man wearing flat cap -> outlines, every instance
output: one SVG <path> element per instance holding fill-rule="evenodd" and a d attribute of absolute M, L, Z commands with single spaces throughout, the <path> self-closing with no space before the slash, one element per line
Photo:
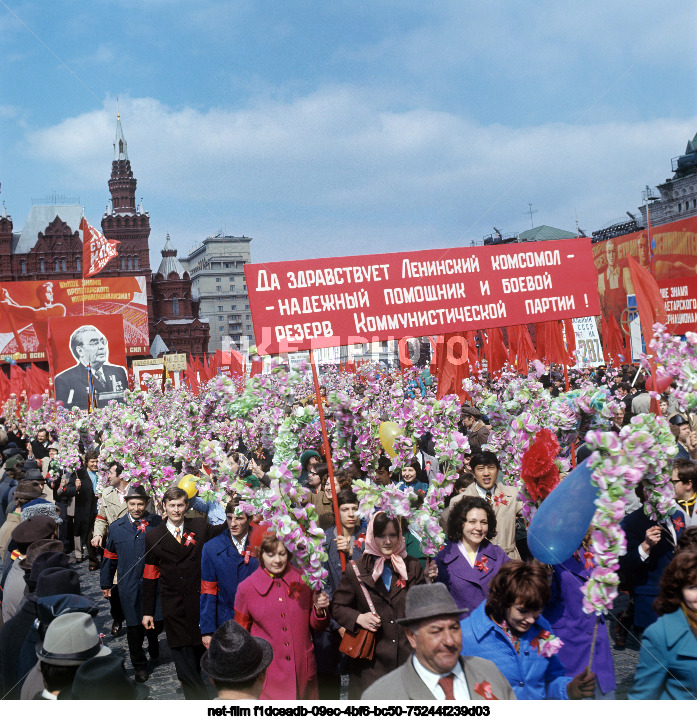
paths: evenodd
<path fill-rule="evenodd" d="M 461 656 L 462 640 L 459 619 L 467 609 L 459 609 L 443 583 L 435 583 L 410 587 L 406 600 L 406 617 L 397 621 L 406 627 L 407 638 L 413 650 L 413 656 L 402 665 L 374 683 L 363 692 L 361 700 L 440 700 L 475 701 L 516 698 L 509 683 L 494 664 L 488 660 L 472 656 Z"/>
<path fill-rule="evenodd" d="M 201 666 L 217 690 L 217 699 L 233 700 L 246 699 L 259 699 L 266 677 L 267 669 L 273 658 L 273 651 L 270 643 L 264 639 L 253 636 L 231 618 L 221 625 L 212 636 L 209 646 L 201 661 Z"/>
<path fill-rule="evenodd" d="M 462 420 L 472 452 L 480 451 L 487 442 L 489 435 L 489 430 L 482 420 L 482 414 L 480 410 L 472 406 L 464 405 L 461 411 Z"/>
<path fill-rule="evenodd" d="M 127 509 L 127 513 L 109 525 L 100 578 L 103 596 L 108 599 L 115 588 L 114 577 L 118 573 L 118 592 L 121 606 L 127 625 L 127 637 L 131 661 L 135 670 L 135 680 L 142 683 L 148 679 L 147 660 L 143 645 L 146 635 L 148 639 L 148 652 L 152 660 L 159 658 L 159 647 L 158 636 L 164 628 L 158 593 L 153 628 L 146 630 L 142 624 L 143 611 L 142 604 L 143 573 L 145 564 L 145 532 L 158 526 L 162 520 L 161 516 L 148 514 L 146 509 L 149 498 L 143 486 L 130 487 L 124 498 Z"/>

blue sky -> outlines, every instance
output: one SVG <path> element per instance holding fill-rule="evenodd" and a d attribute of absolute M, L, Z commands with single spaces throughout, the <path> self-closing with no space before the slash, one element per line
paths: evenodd
<path fill-rule="evenodd" d="M 19 230 L 25 222 L 32 200 L 52 193 L 79 197 L 94 225 L 106 209 L 118 94 L 123 127 L 140 196 L 151 216 L 151 263 L 156 269 L 167 232 L 182 256 L 204 237 L 218 231 L 251 237 L 254 262 L 461 245 L 490 233 L 493 227 L 518 232 L 529 228 L 528 202 L 537 210 L 533 222 L 574 230 L 576 221 L 588 233 L 638 207 L 642 188 L 670 177 L 670 161 L 697 132 L 697 6 L 679 1 L 618 3 L 553 1 L 385 0 L 197 0 L 57 0 L 52 3 L 0 0 L 0 195 Z"/>

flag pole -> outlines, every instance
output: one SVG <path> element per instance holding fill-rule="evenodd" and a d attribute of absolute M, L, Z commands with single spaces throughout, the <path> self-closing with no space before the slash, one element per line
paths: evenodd
<path fill-rule="evenodd" d="M 313 350 L 310 349 L 309 354 L 316 395 L 326 460 L 332 493 L 332 502 L 334 513 L 336 528 L 336 537 L 338 538 L 342 530 L 334 476 L 334 471 L 331 456 L 331 452 L 324 414 L 323 405 L 320 394 L 320 388 Z M 347 563 L 343 552 L 340 556 L 341 567 L 343 573 Z M 350 550 L 346 555 L 350 557 L 351 553 Z"/>

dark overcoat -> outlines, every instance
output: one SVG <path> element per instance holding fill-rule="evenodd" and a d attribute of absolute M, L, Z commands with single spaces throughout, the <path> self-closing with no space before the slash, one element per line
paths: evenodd
<path fill-rule="evenodd" d="M 127 514 L 110 524 L 102 563 L 100 580 L 102 589 L 112 589 L 115 572 L 118 573 L 118 591 L 127 626 L 139 626 L 142 622 L 142 590 L 145 550 L 145 541 L 146 531 L 161 524 L 162 518 L 156 515 L 147 515 L 138 522 L 138 529 L 131 521 Z M 154 616 L 155 620 L 163 620 L 158 597 Z"/>
<path fill-rule="evenodd" d="M 366 553 L 357 563 L 360 581 L 366 586 L 382 624 L 376 633 L 375 649 L 372 661 L 353 659 L 350 664 L 349 698 L 360 698 L 362 692 L 376 680 L 404 663 L 411 655 L 411 649 L 403 626 L 397 623 L 397 619 L 404 618 L 407 592 L 411 586 L 425 583 L 424 572 L 418 560 L 410 556 L 406 556 L 407 584 L 400 583 L 399 575 L 395 574 L 388 592 L 381 578 L 374 582 L 371 574 L 377 557 Z M 348 564 L 336 589 L 331 605 L 331 615 L 339 625 L 354 633 L 358 632 L 357 616 L 370 611 L 369 607 L 352 568 Z"/>
<path fill-rule="evenodd" d="M 249 548 L 249 536 L 253 527 L 250 527 L 245 548 L 245 555 L 241 556 L 232 541 L 229 533 L 223 533 L 205 544 L 203 550 L 201 566 L 200 635 L 212 634 L 227 620 L 234 619 L 235 609 L 235 597 L 239 584 L 253 573 L 259 566 L 258 559 L 252 557 Z"/>
<path fill-rule="evenodd" d="M 97 512 L 97 497 L 94 492 L 92 482 L 86 469 L 81 467 L 77 472 L 72 474 L 65 489 L 65 493 L 63 495 L 67 498 L 75 497 L 75 504 L 73 526 L 73 532 L 74 536 L 85 537 Z M 76 488 L 75 479 L 81 480 L 80 489 Z"/>
<path fill-rule="evenodd" d="M 227 530 L 227 523 L 212 526 L 205 518 L 184 518 L 182 540 L 180 544 L 169 531 L 165 522 L 145 533 L 145 564 L 143 574 L 143 615 L 155 616 L 158 587 L 168 645 L 172 647 L 193 646 L 201 644 L 200 618 L 201 562 L 203 547 L 206 542 Z"/>

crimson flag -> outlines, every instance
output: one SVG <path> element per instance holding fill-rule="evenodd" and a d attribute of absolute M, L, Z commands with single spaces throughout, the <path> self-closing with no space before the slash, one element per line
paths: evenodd
<path fill-rule="evenodd" d="M 407 338 L 403 338 L 399 340 L 398 346 L 400 366 L 402 371 L 412 367 L 412 365 Z"/>
<path fill-rule="evenodd" d="M 527 325 L 523 324 L 516 327 L 515 330 L 517 333 L 517 343 L 516 366 L 520 372 L 527 374 L 529 362 L 538 357 L 528 329 Z"/>
<path fill-rule="evenodd" d="M 8 399 L 10 392 L 10 382 L 9 378 L 5 375 L 4 370 L 0 369 L 0 402 Z"/>
<path fill-rule="evenodd" d="M 437 372 L 438 376 L 437 397 L 439 401 L 444 395 L 453 394 L 458 396 L 460 402 L 464 402 L 467 395 L 462 386 L 463 380 L 469 376 L 468 342 L 461 333 L 444 334 L 442 342 L 438 345 Z"/>
<path fill-rule="evenodd" d="M 110 260 L 118 255 L 117 246 L 121 241 L 112 240 L 108 239 L 92 226 L 88 224 L 83 216 L 81 223 L 81 228 L 83 235 L 83 277 L 88 278 L 97 274 L 107 265 Z"/>
<path fill-rule="evenodd" d="M 17 397 L 19 401 L 22 394 L 25 390 L 28 396 L 30 389 L 28 385 L 25 372 L 17 365 L 12 365 L 10 372 L 10 393 L 14 393 Z"/>
<path fill-rule="evenodd" d="M 49 374 L 45 371 L 41 370 L 37 365 L 32 363 L 27 373 L 27 379 L 29 383 L 31 394 L 36 394 L 43 395 L 43 393 L 49 389 Z"/>
<path fill-rule="evenodd" d="M 502 329 L 498 327 L 487 330 L 487 359 L 488 371 L 490 375 L 498 373 L 509 359 L 507 350 L 503 340 Z"/>
<path fill-rule="evenodd" d="M 632 282 L 634 288 L 639 316 L 643 334 L 647 346 L 653 336 L 653 325 L 658 322 L 664 325 L 668 322 L 665 304 L 656 281 L 651 274 L 635 261 L 630 254 L 628 258 Z"/>

